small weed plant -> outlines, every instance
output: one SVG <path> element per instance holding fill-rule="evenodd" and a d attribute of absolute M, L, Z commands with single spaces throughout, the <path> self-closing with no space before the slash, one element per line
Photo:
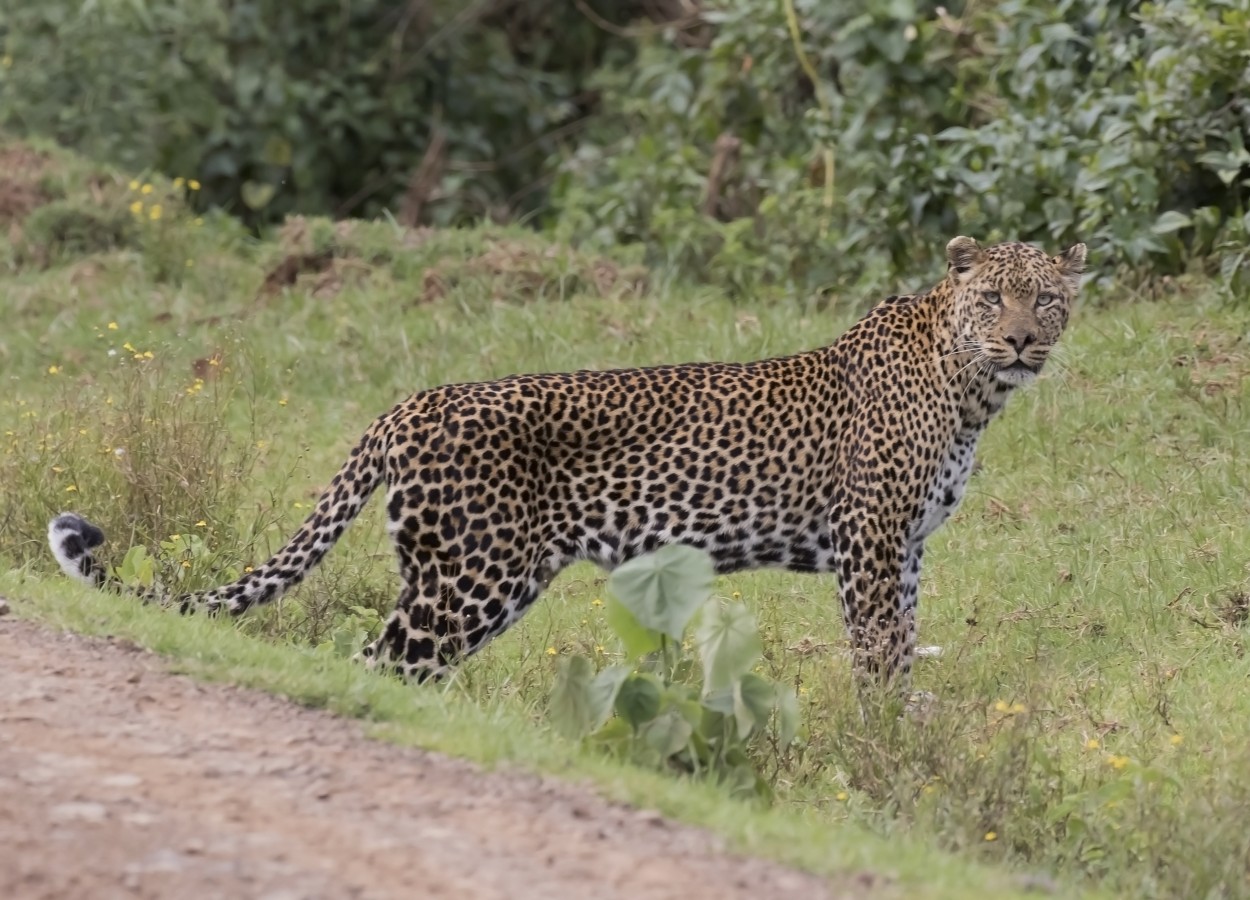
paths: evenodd
<path fill-rule="evenodd" d="M 755 618 L 745 605 L 712 597 L 713 565 L 706 552 L 676 544 L 621 565 L 610 577 L 607 618 L 622 647 L 627 663 L 596 670 L 593 661 L 579 654 L 560 658 L 550 703 L 553 726 L 568 738 L 589 741 L 616 755 L 659 767 L 713 778 L 727 785 L 732 793 L 770 797 L 771 789 L 752 762 L 748 745 L 766 733 L 783 749 L 795 739 L 799 726 L 798 702 L 794 692 L 755 673 L 763 648 Z"/>
<path fill-rule="evenodd" d="M 130 585 L 185 584 L 189 590 L 224 573 L 237 572 L 253 548 L 248 535 L 260 535 L 270 522 L 262 509 L 254 522 L 241 524 L 237 516 L 244 503 L 265 442 L 254 439 L 260 428 L 236 367 L 247 362 L 226 363 L 215 357 L 203 377 L 181 378 L 151 350 L 114 337 L 112 322 L 101 329 L 101 340 L 120 343 L 93 379 L 72 380 L 60 365 L 48 366 L 45 375 L 56 401 L 37 403 L 18 395 L 8 401 L 0 466 L 0 550 L 15 563 L 46 558 L 45 532 L 48 520 L 63 510 L 79 510 L 101 526 L 114 546 L 138 545 L 116 569 Z M 239 441 L 239 423 L 253 434 L 252 440 Z M 243 413 L 245 424 L 234 422 L 230 410 Z M 229 559 L 211 551 L 213 547 L 227 548 Z M 142 545 L 161 547 L 151 556 Z"/>

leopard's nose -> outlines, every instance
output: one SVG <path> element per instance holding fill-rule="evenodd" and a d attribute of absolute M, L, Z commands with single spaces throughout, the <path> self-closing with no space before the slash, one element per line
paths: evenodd
<path fill-rule="evenodd" d="M 1027 326 L 1018 326 L 1007 331 L 1003 336 L 1004 341 L 1015 350 L 1018 356 L 1022 354 L 1027 347 L 1036 342 L 1037 334 L 1033 329 Z"/>

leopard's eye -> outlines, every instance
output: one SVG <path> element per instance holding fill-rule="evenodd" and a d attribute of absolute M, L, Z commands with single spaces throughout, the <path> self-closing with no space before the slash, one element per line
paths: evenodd
<path fill-rule="evenodd" d="M 1001 294 L 996 291 L 982 291 L 982 299 L 987 303 L 995 306 L 1001 304 Z"/>
<path fill-rule="evenodd" d="M 1056 302 L 1057 302 L 1058 298 L 1056 295 L 1048 293 L 1042 293 L 1037 297 L 1036 306 L 1039 308 L 1043 308 L 1051 305 Z"/>

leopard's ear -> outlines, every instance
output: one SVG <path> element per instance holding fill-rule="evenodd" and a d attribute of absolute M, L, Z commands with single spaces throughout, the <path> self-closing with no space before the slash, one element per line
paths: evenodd
<path fill-rule="evenodd" d="M 946 252 L 948 263 L 948 273 L 953 277 L 960 280 L 984 259 L 984 254 L 977 241 L 970 237 L 964 236 L 958 236 L 947 243 Z"/>
<path fill-rule="evenodd" d="M 1053 257 L 1052 261 L 1058 269 L 1066 287 L 1071 294 L 1075 295 L 1080 287 L 1081 276 L 1085 270 L 1087 255 L 1087 249 L 1085 243 L 1077 243 L 1057 256 Z"/>

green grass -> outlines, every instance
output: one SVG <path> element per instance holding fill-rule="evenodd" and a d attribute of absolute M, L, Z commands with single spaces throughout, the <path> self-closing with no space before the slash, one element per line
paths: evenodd
<path fill-rule="evenodd" d="M 852 687 L 832 578 L 764 572 L 719 579 L 719 589 L 751 603 L 765 636 L 768 675 L 796 686 L 803 705 L 807 736 L 792 752 L 757 751 L 778 795 L 768 812 L 724 799 L 715 789 L 617 764 L 563 742 L 546 727 L 544 703 L 554 675 L 551 653 L 616 654 L 600 605 L 603 574 L 585 565 L 567 571 L 523 622 L 469 662 L 448 689 L 412 690 L 358 671 L 316 645 L 354 637 L 371 619 L 348 611 L 351 604 L 386 611 L 398 586 L 376 508 L 367 511 L 313 580 L 276 607 L 231 624 L 189 621 L 84 592 L 59 580 L 41 539 L 48 514 L 71 506 L 107 525 L 116 561 L 132 539 L 151 544 L 173 532 L 201 534 L 210 551 L 170 570 L 203 585 L 262 557 L 292 529 L 370 419 L 413 389 L 516 372 L 769 356 L 830 342 L 863 307 L 849 300 L 827 309 L 789 299 L 734 304 L 706 289 L 643 282 L 627 265 L 573 255 L 524 232 L 494 229 L 407 237 L 386 224 L 288 226 L 283 246 L 247 238 L 225 219 L 196 223 L 169 201 L 155 232 L 149 219 L 132 245 L 87 257 L 54 249 L 0 251 L 7 320 L 0 343 L 9 389 L 0 405 L 0 555 L 18 568 L 0 581 L 22 614 L 81 630 L 125 633 L 205 676 L 240 681 L 380 722 L 386 736 L 473 757 L 589 776 L 607 792 L 726 832 L 739 846 L 828 872 L 864 866 L 896 873 L 905 893 L 1002 896 L 1016 873 L 1046 873 L 1072 885 L 1138 897 L 1249 897 L 1250 834 L 1242 822 L 1250 797 L 1250 662 L 1245 658 L 1250 588 L 1250 471 L 1240 452 L 1250 436 L 1250 308 L 1225 303 L 1215 286 L 1188 282 L 1163 302 L 1115 295 L 1081 307 L 1047 376 L 1017 397 L 988 433 L 964 507 L 929 543 L 921 602 L 921 640 L 946 652 L 919 665 L 915 685 L 939 695 L 940 713 L 927 724 L 861 716 Z M 289 249 L 335 251 L 333 268 L 306 274 L 286 292 L 261 293 L 262 281 Z M 105 189 L 124 210 L 135 196 L 119 178 Z"/>

